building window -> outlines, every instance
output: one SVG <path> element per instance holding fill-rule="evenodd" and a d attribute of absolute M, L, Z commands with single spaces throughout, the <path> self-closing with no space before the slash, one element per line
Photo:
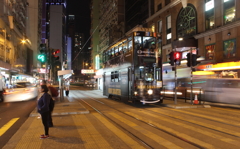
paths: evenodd
<path fill-rule="evenodd" d="M 171 33 L 171 16 L 168 16 L 166 19 L 166 26 L 167 32 L 166 30 L 167 36 L 167 44 L 171 43 L 172 34 Z"/>
<path fill-rule="evenodd" d="M 172 0 L 165 0 L 165 6 L 169 4 L 171 1 Z"/>
<path fill-rule="evenodd" d="M 208 30 L 214 28 L 215 21 L 213 20 L 215 20 L 214 15 L 214 0 L 206 0 L 205 3 L 205 24 L 206 30 Z"/>
<path fill-rule="evenodd" d="M 223 5 L 224 11 L 224 24 L 226 24 L 234 21 L 235 19 L 235 9 L 236 11 L 235 6 L 235 0 L 224 0 L 224 7 Z"/>
<path fill-rule="evenodd" d="M 162 3 L 160 3 L 157 7 L 157 11 L 161 10 L 162 8 Z"/>
<path fill-rule="evenodd" d="M 158 32 L 161 33 L 162 33 L 162 21 L 161 19 L 158 23 Z"/>
<path fill-rule="evenodd" d="M 196 10 L 195 10 L 193 5 L 189 4 L 188 5 L 188 6 L 182 9 L 179 13 L 177 19 L 177 38 L 189 38 L 196 34 L 197 29 L 196 28 L 197 24 L 196 17 Z"/>

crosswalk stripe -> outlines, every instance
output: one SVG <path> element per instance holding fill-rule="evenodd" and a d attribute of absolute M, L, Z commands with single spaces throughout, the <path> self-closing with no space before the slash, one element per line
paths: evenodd
<path fill-rule="evenodd" d="M 181 149 L 182 148 L 169 141 L 159 136 L 154 133 L 147 130 L 142 127 L 139 126 L 131 121 L 128 120 L 114 113 L 110 113 L 110 115 L 111 115 L 122 122 L 129 126 L 131 126 L 131 127 L 139 132 L 142 132 L 142 134 L 150 138 L 155 141 L 161 145 L 165 146 L 167 148 Z"/>
<path fill-rule="evenodd" d="M 133 149 L 146 149 L 130 137 L 115 126 L 105 118 L 102 116 L 98 114 L 92 114 L 97 118 L 110 130 L 115 134 L 123 141 Z"/>
<path fill-rule="evenodd" d="M 202 129 L 197 128 L 193 126 L 188 125 L 180 122 L 174 121 L 173 120 L 162 117 L 160 117 L 157 115 L 153 114 L 140 111 L 139 110 L 139 115 L 136 116 L 134 113 L 134 115 L 130 113 L 127 114 L 130 114 L 135 117 L 140 119 L 143 120 L 144 118 L 143 119 L 139 118 L 139 117 L 143 115 L 144 114 L 140 114 L 143 113 L 150 116 L 160 120 L 174 124 L 191 130 L 192 131 L 194 131 L 210 137 L 220 140 L 224 142 L 238 146 L 239 146 L 239 141 L 231 139 L 232 138 L 227 138 L 224 136 L 223 136 L 209 132 L 210 131 L 205 131 Z M 153 124 L 159 127 L 158 124 L 157 124 L 153 122 L 150 122 Z M 202 144 L 201 145 L 202 147 Z"/>
<path fill-rule="evenodd" d="M 85 142 L 84 145 L 85 148 L 88 149 L 94 148 L 105 149 L 111 149 L 111 147 L 108 143 L 103 137 L 95 128 L 93 125 L 88 119 L 85 115 L 72 115 L 73 119 L 76 126 L 83 126 L 86 128 L 84 129 L 77 129 L 77 130 L 80 135 L 83 142 Z"/>
<path fill-rule="evenodd" d="M 158 110 L 151 110 L 157 113 L 163 114 L 166 115 L 179 119 L 193 123 L 203 126 L 213 129 L 224 132 L 230 134 L 237 136 L 240 136 L 240 133 L 238 132 L 233 131 L 229 129 L 227 129 L 213 125 L 204 123 L 199 121 L 188 119 L 181 116 L 176 116 L 169 114 L 168 114 L 165 112 Z"/>
<path fill-rule="evenodd" d="M 179 137 L 187 139 L 187 140 L 191 140 L 191 141 L 196 143 L 202 146 L 211 149 L 209 148 L 214 148 L 212 145 L 204 142 L 195 138 L 185 134 L 177 131 L 171 128 L 155 123 L 154 124 L 154 125 L 161 129 L 166 130 L 166 131 L 171 133 Z M 128 114 L 134 116 L 132 117 L 136 117 L 139 118 L 139 119 L 144 121 L 144 120 L 135 114 L 129 112 L 125 112 Z"/>
<path fill-rule="evenodd" d="M 2 136 L 14 123 L 20 118 L 14 118 L 12 119 L 6 124 L 2 127 L 0 129 L 0 136 Z"/>
<path fill-rule="evenodd" d="M 222 113 L 224 109 L 220 109 L 222 110 L 213 108 L 208 109 L 208 111 L 203 110 L 199 108 L 200 109 L 187 109 L 188 112 L 193 112 L 198 113 L 202 115 L 207 115 L 213 117 L 221 117 L 221 119 L 228 119 L 239 123 L 240 121 L 240 120 L 239 120 L 235 118 L 240 116 L 240 113 L 233 113 L 233 111 L 229 111 L 231 112 L 231 115 L 226 115 Z M 226 111 L 225 109 L 224 113 Z"/>
<path fill-rule="evenodd" d="M 200 117 L 209 119 L 225 123 L 229 123 L 235 125 L 240 126 L 239 122 L 234 121 L 227 119 L 229 120 L 223 120 L 223 119 L 210 116 L 205 115 L 192 112 L 182 111 L 184 110 L 179 110 L 171 109 L 174 111 L 180 112 L 186 114 L 190 114 L 191 115 Z"/>

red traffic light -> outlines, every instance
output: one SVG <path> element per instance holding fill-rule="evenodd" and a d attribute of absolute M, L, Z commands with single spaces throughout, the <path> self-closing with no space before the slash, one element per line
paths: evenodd
<path fill-rule="evenodd" d="M 182 55 L 182 53 L 180 52 L 174 52 L 174 59 L 176 60 L 180 60 Z"/>

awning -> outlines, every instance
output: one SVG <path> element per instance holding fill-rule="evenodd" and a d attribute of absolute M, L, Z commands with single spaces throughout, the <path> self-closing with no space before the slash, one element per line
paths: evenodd
<path fill-rule="evenodd" d="M 73 74 L 73 70 L 62 70 L 58 71 L 58 76 L 63 76 L 64 79 L 68 78 Z"/>

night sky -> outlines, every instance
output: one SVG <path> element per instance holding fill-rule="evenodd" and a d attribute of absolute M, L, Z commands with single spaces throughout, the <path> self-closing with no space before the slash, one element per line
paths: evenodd
<path fill-rule="evenodd" d="M 75 26 L 76 32 L 83 33 L 84 33 L 86 42 L 87 40 L 90 36 L 90 3 L 92 1 L 88 0 L 68 0 L 67 6 L 68 12 L 68 14 L 72 14 L 75 15 L 76 23 L 76 28 Z"/>

